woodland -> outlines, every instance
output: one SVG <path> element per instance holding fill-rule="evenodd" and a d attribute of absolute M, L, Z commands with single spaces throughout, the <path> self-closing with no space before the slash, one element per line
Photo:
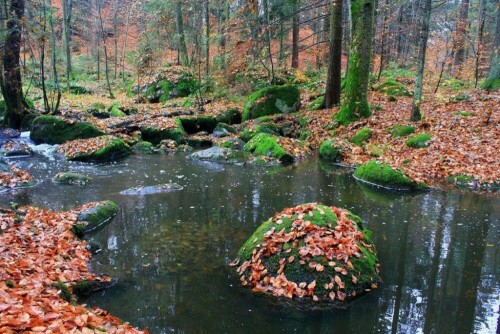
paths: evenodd
<path fill-rule="evenodd" d="M 189 159 L 247 167 L 280 168 L 287 172 L 310 159 L 352 171 L 352 178 L 382 191 L 467 193 L 496 199 L 500 185 L 500 113 L 500 0 L 95 0 L 9 0 L 0 2 L 0 120 L 0 197 L 36 186 L 37 181 L 25 164 L 17 162 L 16 157 L 35 157 L 48 147 L 55 158 L 78 164 L 118 164 L 131 156 L 184 154 Z M 129 333 L 144 332 L 98 308 L 76 304 L 77 299 L 115 284 L 113 277 L 93 273 L 89 266 L 92 253 L 87 236 L 118 213 L 115 203 L 100 200 L 57 212 L 15 203 L 6 197 L 0 208 L 0 333 L 34 332 Z M 242 285 L 273 297 L 344 303 L 383 284 L 374 246 L 361 218 L 344 209 L 319 205 L 294 206 L 274 215 L 248 239 L 231 265 L 236 267 Z M 137 196 L 183 191 L 183 187 L 171 182 L 160 185 L 130 188 L 119 194 Z M 85 187 L 92 178 L 71 172 L 53 175 L 52 183 Z M 288 271 L 298 263 L 317 274 L 313 280 Z M 285 248 L 307 231 L 306 246 Z M 331 222 L 338 222 L 333 232 Z"/>

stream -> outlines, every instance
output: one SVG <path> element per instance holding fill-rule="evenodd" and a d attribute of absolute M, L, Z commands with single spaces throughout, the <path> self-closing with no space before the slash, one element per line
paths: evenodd
<path fill-rule="evenodd" d="M 116 163 L 99 165 L 72 163 L 39 155 L 25 160 L 38 184 L 33 188 L 16 190 L 0 194 L 0 205 L 7 205 L 11 202 L 33 205 L 56 210 L 66 210 L 91 201 L 114 200 L 121 210 L 113 222 L 88 239 L 100 245 L 102 250 L 93 257 L 91 265 L 96 273 L 105 273 L 118 280 L 116 285 L 81 301 L 91 307 L 98 306 L 139 328 L 147 328 L 152 333 L 475 333 L 495 333 L 499 331 L 500 285 L 500 202 L 497 195 L 434 190 L 414 193 L 393 193 L 369 188 L 354 181 L 350 170 L 322 163 L 314 159 L 293 166 L 269 168 L 255 166 L 227 165 L 189 160 L 182 154 L 169 155 L 135 155 Z M 238 249 L 260 224 L 280 209 L 308 202 L 317 202 L 349 209 L 363 218 L 373 237 L 378 253 L 383 281 L 379 288 L 351 303 L 346 309 L 310 312 L 298 311 L 284 304 L 273 304 L 267 297 L 255 295 L 239 285 L 227 264 L 234 259 Z M 94 181 L 86 187 L 58 185 L 51 182 L 52 175 L 68 169 L 93 177 Z M 161 184 L 176 182 L 184 188 L 173 192 L 139 196 L 121 195 L 121 191 L 133 187 Z"/>

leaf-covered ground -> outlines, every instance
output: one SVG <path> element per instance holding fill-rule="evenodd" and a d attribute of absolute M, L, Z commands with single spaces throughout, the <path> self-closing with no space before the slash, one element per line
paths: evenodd
<path fill-rule="evenodd" d="M 81 280 L 100 281 L 110 281 L 109 277 L 100 277 L 90 272 L 88 264 L 91 254 L 86 248 L 86 242 L 76 238 L 70 230 L 76 221 L 77 211 L 57 213 L 35 208 L 29 207 L 16 212 L 8 210 L 0 210 L 0 283 L 0 333 L 40 332 L 45 333 L 101 333 L 105 331 L 111 333 L 145 333 L 132 327 L 98 308 L 88 309 L 83 305 L 79 305 L 63 300 L 59 295 L 62 290 L 54 285 L 62 283 L 69 287 Z"/>

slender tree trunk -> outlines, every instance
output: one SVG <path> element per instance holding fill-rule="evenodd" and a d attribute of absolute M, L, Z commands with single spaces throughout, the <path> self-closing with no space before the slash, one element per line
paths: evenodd
<path fill-rule="evenodd" d="M 477 36 L 477 44 L 475 64 L 475 87 L 477 87 L 479 78 L 479 70 L 482 53 L 483 43 L 485 16 L 486 0 L 480 0 L 479 5 L 478 31 Z"/>
<path fill-rule="evenodd" d="M 263 0 L 263 6 L 265 22 L 265 27 L 267 43 L 267 48 L 270 66 L 270 83 L 273 84 L 275 79 L 274 66 L 273 56 L 272 49 L 272 36 L 269 24 L 270 22 L 270 16 L 269 5 L 268 0 Z"/>
<path fill-rule="evenodd" d="M 42 9 L 43 18 L 40 23 L 41 25 L 41 29 L 43 38 L 40 39 L 40 78 L 42 90 L 42 94 L 44 105 L 44 113 L 50 113 L 50 108 L 49 99 L 47 91 L 47 87 L 45 77 L 46 77 L 45 72 L 45 47 L 47 24 L 47 7 L 44 2 Z"/>
<path fill-rule="evenodd" d="M 422 26 L 420 31 L 419 40 L 419 47 L 417 63 L 417 69 L 415 83 L 415 90 L 414 94 L 411 114 L 410 119 L 412 121 L 419 121 L 421 118 L 420 106 L 422 97 L 423 80 L 424 76 L 425 62 L 426 55 L 427 43 L 429 32 L 429 28 L 430 18 L 431 12 L 432 0 L 425 0 L 424 4 Z"/>
<path fill-rule="evenodd" d="M 106 42 L 105 38 L 105 34 L 103 21 L 102 16 L 102 11 L 99 2 L 99 0 L 96 1 L 97 6 L 98 16 L 100 28 L 100 34 L 102 39 L 104 55 L 105 65 L 105 77 L 109 95 L 109 98 L 114 99 L 114 94 L 113 94 L 110 82 L 109 76 L 108 55 Z"/>
<path fill-rule="evenodd" d="M 1 90 L 6 104 L 7 109 L 5 117 L 5 123 L 10 127 L 18 129 L 20 128 L 27 109 L 24 100 L 22 88 L 22 83 L 20 61 L 20 52 L 22 32 L 22 28 L 21 23 L 23 19 L 24 15 L 25 4 L 24 0 L 10 0 L 10 7 L 4 6 L 11 10 L 6 12 L 6 34 L 3 46 L 2 62 L 3 61 Z"/>
<path fill-rule="evenodd" d="M 351 0 L 352 20 L 352 35 L 351 52 L 349 62 L 349 69 L 347 74 L 345 90 L 345 99 L 342 104 L 340 112 L 334 116 L 340 124 L 347 124 L 362 117 L 369 117 L 371 113 L 368 101 L 368 94 L 369 74 L 371 61 L 373 38 L 374 0 Z"/>
<path fill-rule="evenodd" d="M 291 67 L 295 69 L 299 68 L 299 43 L 298 45 L 299 37 L 299 26 L 300 22 L 299 13 L 295 13 L 293 16 L 292 21 L 292 54 Z M 299 7 L 299 0 L 294 0 L 293 11 L 297 11 Z"/>
<path fill-rule="evenodd" d="M 210 20 L 209 0 L 205 0 L 205 20 L 206 25 L 205 34 L 206 32 L 205 39 L 205 46 L 206 62 L 205 75 L 208 76 L 210 72 Z"/>
<path fill-rule="evenodd" d="M 53 1 L 49 0 L 49 24 L 51 31 L 51 58 L 52 72 L 57 96 L 54 105 L 54 100 L 52 98 L 51 109 L 51 113 L 54 114 L 58 113 L 61 97 L 61 90 L 58 77 L 56 63 L 56 37 L 53 20 L 52 13 L 52 2 Z"/>
<path fill-rule="evenodd" d="M 457 21 L 456 27 L 454 60 L 454 75 L 458 77 L 461 73 L 463 63 L 465 60 L 466 48 L 465 44 L 466 40 L 468 19 L 468 15 L 470 0 L 462 0 L 459 17 Z"/>
<path fill-rule="evenodd" d="M 500 89 L 500 0 L 496 0 L 496 5 L 497 11 L 495 35 L 494 39 L 493 48 L 491 56 L 490 65 L 488 76 L 482 88 L 490 90 L 496 90 Z"/>
<path fill-rule="evenodd" d="M 132 11 L 132 4 L 130 4 L 127 11 L 126 26 L 122 52 L 121 61 L 121 70 L 122 80 L 125 81 L 125 61 L 126 55 L 127 43 L 129 31 L 130 16 Z"/>
<path fill-rule="evenodd" d="M 118 71 L 118 21 L 119 5 L 120 1 L 119 0 L 115 0 L 113 4 L 113 30 L 114 52 L 114 77 L 115 81 L 117 79 Z"/>
<path fill-rule="evenodd" d="M 388 17 L 390 13 L 388 13 L 389 9 L 389 0 L 385 0 L 385 3 L 383 8 L 382 9 L 383 12 L 382 21 L 381 42 L 380 59 L 379 69 L 377 79 L 380 82 L 381 74 L 383 70 L 385 59 L 385 44 L 387 27 L 388 21 Z"/>
<path fill-rule="evenodd" d="M 71 82 L 71 73 L 72 69 L 71 54 L 71 26 L 72 12 L 73 0 L 62 0 L 63 10 L 63 46 L 65 51 L 66 59 L 66 79 L 67 91 L 70 92 Z"/>
<path fill-rule="evenodd" d="M 342 0 L 334 0 L 331 6 L 330 38 L 328 72 L 325 97 L 325 107 L 330 108 L 335 105 L 340 104 L 341 88 L 341 67 L 342 45 L 342 14 L 343 10 L 342 5 Z"/>
<path fill-rule="evenodd" d="M 345 38 L 346 44 L 345 52 L 347 60 L 347 65 L 346 70 L 343 78 L 347 77 L 349 66 L 350 53 L 352 40 L 352 17 L 351 4 L 351 0 L 345 0 L 345 5 L 347 6 L 346 10 L 347 10 L 346 20 L 347 22 L 347 26 Z"/>
<path fill-rule="evenodd" d="M 180 57 L 181 63 L 184 67 L 189 65 L 189 60 L 187 48 L 185 38 L 184 27 L 183 20 L 182 5 L 180 1 L 177 1 L 176 6 L 176 20 L 178 39 L 178 43 L 179 43 L 178 47 L 180 51 Z"/>

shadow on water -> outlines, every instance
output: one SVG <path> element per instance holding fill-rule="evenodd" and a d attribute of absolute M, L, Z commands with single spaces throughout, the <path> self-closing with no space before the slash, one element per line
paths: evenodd
<path fill-rule="evenodd" d="M 313 160 L 294 166 L 268 169 L 256 166 L 208 164 L 185 159 L 182 155 L 131 156 L 113 165 L 84 165 L 38 159 L 31 170 L 40 183 L 34 188 L 0 195 L 0 203 L 32 204 L 57 210 L 66 209 L 91 201 L 107 199 L 116 201 L 121 209 L 115 220 L 91 238 L 103 248 L 92 260 L 93 269 L 119 279 L 119 284 L 82 301 L 92 306 L 99 306 L 141 328 L 147 328 L 153 333 L 370 333 L 444 333 L 497 332 L 500 301 L 499 261 L 500 206 L 497 198 L 482 195 L 435 191 L 415 193 L 399 193 L 378 191 L 355 182 L 349 169 L 320 164 Z M 270 303 L 267 297 L 254 295 L 248 290 L 240 287 L 227 265 L 234 257 L 239 247 L 258 225 L 278 210 L 305 202 L 318 202 L 347 208 L 361 216 L 372 231 L 381 264 L 381 275 L 384 281 L 379 289 L 355 301 L 343 310 L 304 312 L 280 304 Z M 52 184 L 50 177 L 60 171 L 69 169 L 91 176 L 95 181 L 87 187 L 72 187 Z M 129 188 L 169 183 L 174 182 L 184 187 L 181 191 L 151 195 L 125 196 L 119 192 Z"/>

